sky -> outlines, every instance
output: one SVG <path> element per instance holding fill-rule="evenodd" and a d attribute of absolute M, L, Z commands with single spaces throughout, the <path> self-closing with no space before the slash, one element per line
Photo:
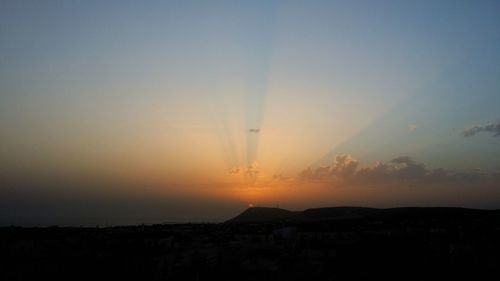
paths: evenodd
<path fill-rule="evenodd" d="M 197 221 L 217 222 L 226 220 L 252 205 L 280 207 L 295 210 L 314 207 L 350 205 L 376 207 L 418 206 L 455 206 L 492 209 L 500 208 L 500 16 L 499 1 L 107 1 L 8 1 L 0 1 L 0 224 L 37 225 L 101 225 Z"/>

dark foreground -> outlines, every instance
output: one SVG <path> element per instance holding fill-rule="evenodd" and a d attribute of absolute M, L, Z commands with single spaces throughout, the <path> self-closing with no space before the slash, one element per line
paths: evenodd
<path fill-rule="evenodd" d="M 498 280 L 500 273 L 500 217 L 498 211 L 483 211 L 459 209 L 413 210 L 394 213 L 390 211 L 375 216 L 359 215 L 331 218 L 323 212 L 312 219 L 300 220 L 285 218 L 265 220 L 258 222 L 239 222 L 237 218 L 225 224 L 187 224 L 97 228 L 28 228 L 10 227 L 0 228 L 0 280 Z"/>

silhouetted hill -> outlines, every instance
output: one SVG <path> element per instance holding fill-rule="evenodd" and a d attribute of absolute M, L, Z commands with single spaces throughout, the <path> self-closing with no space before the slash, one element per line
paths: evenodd
<path fill-rule="evenodd" d="M 256 207 L 249 208 L 239 215 L 227 221 L 227 222 L 238 223 L 261 222 L 270 222 L 280 220 L 285 220 L 291 217 L 297 213 L 287 210 L 278 208 Z"/>
<path fill-rule="evenodd" d="M 307 209 L 294 216 L 293 220 L 300 221 L 316 221 L 338 219 L 349 219 L 360 218 L 372 215 L 378 211 L 378 209 L 362 207 L 326 207 L 322 208 L 315 208 Z"/>
<path fill-rule="evenodd" d="M 481 215 L 485 215 L 500 216 L 500 210 L 486 210 L 472 209 L 453 207 L 406 207 L 382 209 L 362 207 L 335 207 L 313 208 L 302 211 L 295 212 L 277 208 L 256 207 L 252 207 L 242 213 L 234 218 L 226 221 L 232 223 L 263 222 L 274 222 L 278 221 L 297 222 L 307 222 L 324 221 L 348 219 L 362 219 L 366 218 L 377 219 L 388 219 L 392 218 L 396 219 L 405 218 L 452 218 L 459 219 Z"/>

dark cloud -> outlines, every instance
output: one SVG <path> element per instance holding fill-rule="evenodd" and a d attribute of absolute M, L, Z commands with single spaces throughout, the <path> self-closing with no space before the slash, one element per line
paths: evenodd
<path fill-rule="evenodd" d="M 381 182 L 397 180 L 411 180 L 424 179 L 429 173 L 424 164 L 416 162 L 410 156 L 402 156 L 393 159 L 388 163 L 377 162 L 374 166 L 362 168 L 355 173 L 353 179 L 360 181 L 377 182 Z"/>
<path fill-rule="evenodd" d="M 430 180 L 434 180 L 437 181 L 442 180 L 448 178 L 449 174 L 449 173 L 446 169 L 440 168 L 436 168 L 438 169 L 434 169 L 428 172 L 427 176 Z"/>
<path fill-rule="evenodd" d="M 424 164 L 415 162 L 411 157 L 407 156 L 403 156 L 401 157 L 397 157 L 390 162 L 396 164 L 396 166 L 392 172 L 397 178 L 406 179 L 419 179 L 424 177 L 429 173 L 426 169 Z"/>
<path fill-rule="evenodd" d="M 361 169 L 356 173 L 358 178 L 376 182 L 384 180 L 385 180 L 390 177 L 389 176 L 391 172 L 391 167 L 388 165 L 381 162 L 377 162 L 373 167 L 363 168 Z"/>
<path fill-rule="evenodd" d="M 500 121 L 495 122 L 497 123 L 491 123 L 484 125 L 476 125 L 467 129 L 463 130 L 461 134 L 465 137 L 470 137 L 475 135 L 478 133 L 482 132 L 486 132 L 493 133 L 494 138 L 495 137 L 500 137 Z"/>

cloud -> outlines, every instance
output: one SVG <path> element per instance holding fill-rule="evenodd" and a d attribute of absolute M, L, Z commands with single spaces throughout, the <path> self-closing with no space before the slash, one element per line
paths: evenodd
<path fill-rule="evenodd" d="M 312 179 L 313 177 L 313 172 L 311 168 L 312 167 L 307 167 L 307 168 L 299 173 L 298 176 L 299 179 Z"/>
<path fill-rule="evenodd" d="M 384 180 L 385 180 L 390 177 L 389 176 L 391 172 L 391 167 L 388 165 L 381 162 L 376 162 L 374 166 L 372 167 L 363 168 L 361 169 L 356 173 L 358 178 L 376 182 Z"/>
<path fill-rule="evenodd" d="M 299 174 L 299 178 L 306 179 L 318 179 L 339 178 L 348 177 L 352 175 L 356 172 L 359 162 L 355 158 L 348 154 L 336 156 L 332 164 L 328 166 L 321 166 L 313 170 L 310 166 Z"/>
<path fill-rule="evenodd" d="M 345 155 L 340 155 L 335 157 L 334 163 L 332 168 L 331 169 L 331 173 L 335 175 L 344 176 L 349 176 L 353 175 L 356 171 L 359 163 L 355 158 L 348 154 L 343 154 Z"/>
<path fill-rule="evenodd" d="M 246 167 L 244 171 L 245 173 L 245 175 L 250 176 L 248 177 L 255 179 L 258 175 L 259 173 L 258 164 L 255 162 Z"/>
<path fill-rule="evenodd" d="M 447 179 L 449 175 L 449 173 L 446 169 L 440 168 L 436 168 L 438 169 L 434 169 L 428 172 L 427 177 L 431 180 L 437 181 Z"/>
<path fill-rule="evenodd" d="M 454 171 L 441 168 L 430 169 L 423 163 L 418 162 L 408 156 L 401 156 L 393 159 L 387 163 L 377 162 L 371 166 L 359 168 L 359 161 L 349 154 L 335 156 L 332 165 L 320 167 L 313 169 L 309 167 L 298 174 L 298 179 L 307 180 L 337 181 L 357 183 L 393 183 L 398 181 L 407 182 L 424 182 L 429 183 L 433 182 L 438 183 L 448 182 L 453 183 L 459 183 L 465 181 L 477 181 L 500 180 L 500 172 L 487 173 L 477 169 L 466 171 Z"/>
<path fill-rule="evenodd" d="M 494 138 L 495 137 L 500 137 L 500 121 L 495 122 L 497 123 L 491 123 L 484 125 L 476 125 L 472 127 L 466 129 L 461 132 L 461 134 L 465 137 L 470 137 L 476 135 L 477 133 L 484 132 L 488 132 L 493 133 Z"/>
<path fill-rule="evenodd" d="M 391 160 L 387 165 L 381 162 L 376 162 L 374 166 L 362 168 L 355 173 L 353 179 L 360 181 L 366 181 L 375 182 L 399 180 L 413 180 L 424 179 L 432 173 L 426 167 L 423 163 L 418 163 L 408 156 L 401 156 Z"/>
<path fill-rule="evenodd" d="M 326 178 L 330 176 L 330 166 L 323 166 L 315 169 L 314 170 L 310 167 L 304 170 L 300 173 L 299 174 L 299 178 L 308 180 L 315 179 L 319 179 Z"/>
<path fill-rule="evenodd" d="M 236 175 L 241 174 L 245 176 L 247 176 L 252 179 L 256 179 L 259 174 L 258 164 L 255 162 L 246 166 L 240 167 L 234 167 L 229 170 L 229 174 Z"/>
<path fill-rule="evenodd" d="M 396 177 L 403 179 L 415 179 L 422 178 L 426 176 L 428 172 L 426 169 L 424 164 L 415 162 L 411 157 L 407 156 L 401 156 L 403 157 L 398 157 L 390 161 L 397 165 L 392 172 Z"/>

